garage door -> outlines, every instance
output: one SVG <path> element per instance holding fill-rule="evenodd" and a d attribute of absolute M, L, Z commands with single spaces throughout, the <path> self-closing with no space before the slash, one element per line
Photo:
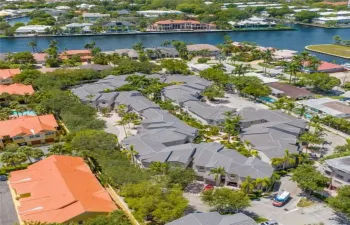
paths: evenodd
<path fill-rule="evenodd" d="M 31 141 L 32 145 L 36 145 L 41 144 L 41 141 L 39 140 L 35 141 L 32 141 L 32 143 Z"/>
<path fill-rule="evenodd" d="M 54 142 L 54 139 L 52 138 L 48 138 L 50 139 L 45 139 L 46 144 L 47 143 Z"/>

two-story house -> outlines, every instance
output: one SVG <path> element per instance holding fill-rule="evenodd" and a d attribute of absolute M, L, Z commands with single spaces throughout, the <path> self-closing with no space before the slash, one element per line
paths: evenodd
<path fill-rule="evenodd" d="M 12 84 L 13 82 L 13 77 L 21 72 L 20 71 L 19 69 L 0 69 L 0 85 L 3 84 Z"/>
<path fill-rule="evenodd" d="M 345 185 L 350 185 L 350 156 L 345 156 L 347 157 L 343 157 L 326 160 L 325 163 L 324 170 L 325 174 L 331 178 L 331 187 L 334 188 L 338 188 Z"/>

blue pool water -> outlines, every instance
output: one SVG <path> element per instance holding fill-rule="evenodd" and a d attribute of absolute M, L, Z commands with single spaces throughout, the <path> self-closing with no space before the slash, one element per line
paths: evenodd
<path fill-rule="evenodd" d="M 276 102 L 276 100 L 270 97 L 260 97 L 258 98 L 265 102 L 272 103 Z"/>
<path fill-rule="evenodd" d="M 16 116 L 36 116 L 36 113 L 33 111 L 29 110 L 22 112 L 18 112 L 14 110 L 13 110 L 11 114 L 11 115 Z"/>
<path fill-rule="evenodd" d="M 314 116 L 310 115 L 312 114 L 306 113 L 304 114 L 305 118 L 310 119 Z"/>

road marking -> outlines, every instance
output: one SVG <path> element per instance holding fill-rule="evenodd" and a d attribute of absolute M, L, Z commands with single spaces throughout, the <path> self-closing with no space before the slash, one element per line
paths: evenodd
<path fill-rule="evenodd" d="M 295 208 L 295 209 L 287 211 L 286 214 L 299 210 L 299 208 Z"/>

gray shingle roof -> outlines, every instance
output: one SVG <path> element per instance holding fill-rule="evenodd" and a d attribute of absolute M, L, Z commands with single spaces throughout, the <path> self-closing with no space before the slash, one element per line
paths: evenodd
<path fill-rule="evenodd" d="M 162 92 L 163 94 L 166 98 L 179 104 L 182 104 L 187 101 L 198 101 L 199 99 L 200 94 L 197 90 L 187 87 L 183 85 L 172 85 L 174 86 L 169 86 L 164 88 Z"/>
<path fill-rule="evenodd" d="M 210 212 L 206 213 L 194 213 L 190 214 L 166 224 L 167 225 L 257 225 L 257 223 L 251 218 L 244 214 L 240 213 L 239 213 L 232 215 L 221 215 L 217 212 Z"/>
<path fill-rule="evenodd" d="M 347 173 L 350 173 L 350 156 L 345 156 L 347 157 L 343 157 L 331 159 L 325 161 L 328 165 L 339 170 L 341 170 Z"/>
<path fill-rule="evenodd" d="M 138 112 L 142 112 L 144 110 L 152 108 L 156 109 L 160 107 L 159 106 L 145 97 L 141 95 L 142 94 L 136 91 L 131 91 L 129 92 L 120 92 L 120 93 L 115 100 L 116 104 L 122 104 L 126 105 L 130 107 L 134 110 Z"/>
<path fill-rule="evenodd" d="M 212 106 L 204 102 L 196 101 L 188 101 L 184 103 L 184 106 L 191 112 L 207 121 L 211 120 L 216 122 L 223 121 L 225 118 L 225 112 L 232 111 L 236 111 L 235 109 L 229 108 L 225 106 Z"/>
<path fill-rule="evenodd" d="M 243 125 L 241 135 L 242 140 L 248 140 L 253 147 L 253 148 L 262 152 L 270 159 L 274 158 L 283 157 L 285 149 L 287 149 L 292 153 L 298 153 L 299 146 L 296 145 L 299 134 L 306 128 L 307 123 L 301 119 L 297 119 L 280 111 L 274 110 L 256 109 L 248 107 L 241 110 L 239 113 L 242 118 Z M 248 123 L 250 122 L 255 122 L 252 124 Z"/>

